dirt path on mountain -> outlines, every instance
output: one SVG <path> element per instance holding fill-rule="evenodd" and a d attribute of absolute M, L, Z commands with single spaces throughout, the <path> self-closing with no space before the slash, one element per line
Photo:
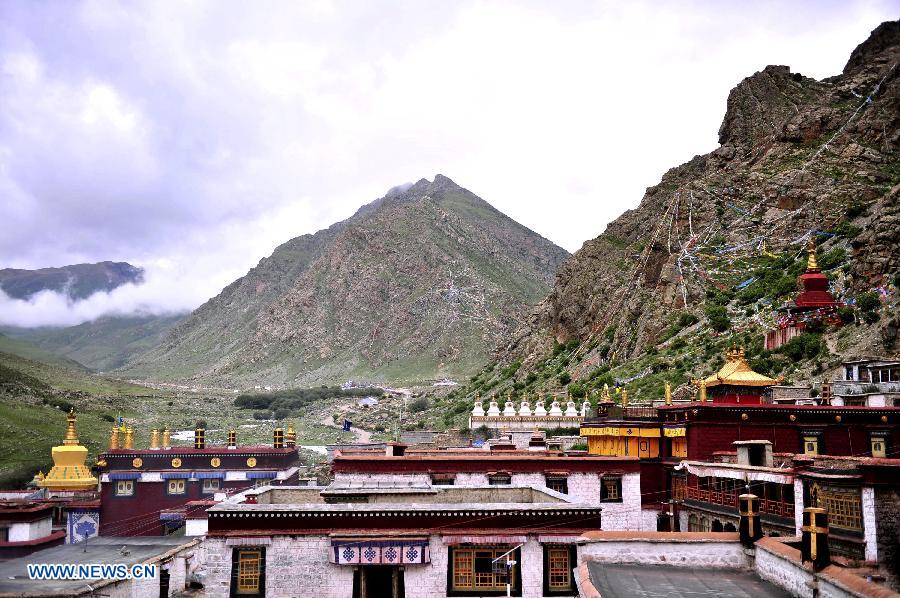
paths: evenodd
<path fill-rule="evenodd" d="M 371 432 L 352 425 L 351 430 L 355 436 L 355 442 L 362 443 L 367 443 L 371 442 Z M 321 424 L 331 427 L 342 429 L 342 426 L 334 423 L 333 415 L 329 414 L 324 415 L 320 421 Z M 343 408 L 341 414 L 345 414 L 348 408 Z"/>

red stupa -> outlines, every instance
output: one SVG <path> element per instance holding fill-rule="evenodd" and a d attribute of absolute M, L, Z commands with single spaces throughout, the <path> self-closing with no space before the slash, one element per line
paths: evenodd
<path fill-rule="evenodd" d="M 794 301 L 783 307 L 784 314 L 779 318 L 778 328 L 766 332 L 765 345 L 766 350 L 773 350 L 783 345 L 804 331 L 809 322 L 817 321 L 832 325 L 840 326 L 842 322 L 836 311 L 842 305 L 829 293 L 829 279 L 818 266 L 816 259 L 816 250 L 815 241 L 811 238 L 807 246 L 808 256 L 807 269 L 798 278 L 799 285 L 802 289 Z"/>

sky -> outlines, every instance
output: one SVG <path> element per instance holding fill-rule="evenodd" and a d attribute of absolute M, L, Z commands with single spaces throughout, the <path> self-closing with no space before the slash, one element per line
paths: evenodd
<path fill-rule="evenodd" d="M 625 210 L 636 207 L 646 188 L 657 183 L 666 170 L 715 148 L 728 93 L 742 78 L 775 63 L 818 79 L 840 73 L 851 51 L 881 22 L 899 17 L 900 0 L 776 2 L 535 1 L 257 2 L 221 1 L 0 1 L 0 267 L 34 268 L 104 260 L 125 261 L 145 268 L 147 283 L 75 304 L 51 293 L 20 302 L 0 293 L 0 325 L 70 325 L 111 313 L 165 313 L 195 308 L 291 238 L 327 227 L 399 184 L 444 174 L 518 221 L 573 253 Z"/>

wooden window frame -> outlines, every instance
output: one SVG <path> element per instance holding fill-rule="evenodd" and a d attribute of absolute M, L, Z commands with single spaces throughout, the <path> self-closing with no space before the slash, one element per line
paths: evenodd
<path fill-rule="evenodd" d="M 186 496 L 188 488 L 187 480 L 182 478 L 178 478 L 176 479 L 170 479 L 166 480 L 166 496 Z M 183 488 L 183 491 L 172 491 L 173 484 L 178 488 L 179 481 Z"/>
<path fill-rule="evenodd" d="M 495 545 L 463 545 L 448 547 L 447 572 L 447 596 L 454 597 L 469 597 L 506 596 L 506 584 L 492 586 L 495 590 L 476 586 L 475 573 L 476 552 L 493 552 L 491 559 L 497 558 L 514 547 L 506 545 L 501 546 Z M 456 587 L 456 569 L 457 557 L 464 554 L 471 554 L 471 571 L 472 585 Z M 511 596 L 522 597 L 521 560 L 521 548 L 516 548 L 509 557 L 517 562 L 512 568 L 511 591 Z"/>
<path fill-rule="evenodd" d="M 623 476 L 603 476 L 601 479 L 601 502 L 616 503 L 623 503 Z M 609 495 L 609 488 L 608 483 L 613 483 L 616 489 L 617 496 L 610 498 Z"/>
<path fill-rule="evenodd" d="M 115 484 L 113 488 L 113 494 L 115 497 L 126 498 L 135 496 L 136 490 L 135 480 L 115 480 Z M 122 487 L 129 487 L 131 492 L 120 492 L 120 484 L 122 484 Z"/>
<path fill-rule="evenodd" d="M 578 596 L 574 570 L 577 565 L 577 551 L 575 545 L 557 544 L 543 545 L 543 596 Z M 567 554 L 568 572 L 568 586 L 564 588 L 560 587 L 551 587 L 551 582 L 553 573 L 551 569 L 552 557 L 555 552 Z"/>
<path fill-rule="evenodd" d="M 508 473 L 495 473 L 488 475 L 488 485 L 501 486 L 508 486 L 512 484 L 512 475 Z"/>
<path fill-rule="evenodd" d="M 569 495 L 568 480 L 567 476 L 553 475 L 545 475 L 545 486 L 549 489 L 563 494 Z M 562 489 L 553 488 L 554 485 Z"/>
<path fill-rule="evenodd" d="M 221 491 L 221 479 L 217 478 L 204 478 L 201 482 L 201 494 L 214 494 Z M 215 481 L 215 488 L 207 488 L 207 484 Z"/>
<path fill-rule="evenodd" d="M 230 593 L 230 597 L 234 598 L 250 596 L 254 596 L 261 597 L 265 596 L 266 550 L 264 546 L 245 546 L 243 547 L 234 547 L 232 551 L 232 563 Z M 256 590 L 241 588 L 241 560 L 242 555 L 249 555 L 256 554 L 258 565 L 258 577 Z"/>

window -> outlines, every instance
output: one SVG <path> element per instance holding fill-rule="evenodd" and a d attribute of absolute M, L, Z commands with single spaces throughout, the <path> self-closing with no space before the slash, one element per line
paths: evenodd
<path fill-rule="evenodd" d="M 167 489 L 167 495 L 181 495 L 186 494 L 186 480 L 182 479 L 174 479 L 172 480 L 168 480 Z"/>
<path fill-rule="evenodd" d="M 511 485 L 511 475 L 508 473 L 495 473 L 488 476 L 488 481 L 489 485 Z"/>
<path fill-rule="evenodd" d="M 205 494 L 212 494 L 218 492 L 220 489 L 220 479 L 203 479 L 202 484 L 202 492 Z"/>
<path fill-rule="evenodd" d="M 545 480 L 545 484 L 548 489 L 564 494 L 568 494 L 568 486 L 567 477 L 561 476 L 546 476 Z"/>
<path fill-rule="evenodd" d="M 576 555 L 574 546 L 562 545 L 546 545 L 544 549 L 544 595 L 574 596 L 577 592 L 574 580 L 573 570 L 576 565 Z"/>
<path fill-rule="evenodd" d="M 232 559 L 231 596 L 265 596 L 265 548 L 261 547 L 234 548 Z"/>
<path fill-rule="evenodd" d="M 451 547 L 447 565 L 452 569 L 448 575 L 448 594 L 454 596 L 484 596 L 488 595 L 505 596 L 507 582 L 509 581 L 513 595 L 521 596 L 520 569 L 520 550 L 516 549 L 503 558 L 504 554 L 511 550 L 511 546 L 485 546 L 474 547 L 468 546 Z M 517 561 L 507 572 L 506 560 Z"/>
<path fill-rule="evenodd" d="M 601 500 L 607 502 L 622 502 L 622 477 L 609 477 L 605 476 L 602 478 L 601 493 Z"/>
<path fill-rule="evenodd" d="M 849 367 L 846 367 L 846 380 L 849 381 L 853 381 L 854 379 L 853 373 L 853 369 L 851 366 L 847 366 Z"/>
<path fill-rule="evenodd" d="M 808 435 L 803 437 L 803 450 L 804 454 L 809 455 L 818 455 L 820 450 L 819 443 L 819 437 L 814 435 Z"/>
<path fill-rule="evenodd" d="M 455 484 L 455 476 L 452 474 L 431 474 L 431 485 L 446 485 L 451 486 Z"/>
<path fill-rule="evenodd" d="M 872 435 L 870 440 L 871 444 L 871 453 L 872 457 L 886 458 L 886 449 L 887 441 L 885 436 L 879 435 Z"/>
<path fill-rule="evenodd" d="M 117 480 L 115 488 L 115 496 L 134 496 L 134 480 Z"/>
<path fill-rule="evenodd" d="M 818 495 L 819 502 L 828 512 L 828 525 L 857 531 L 863 530 L 861 510 L 861 495 L 859 489 L 847 488 L 822 488 Z"/>
<path fill-rule="evenodd" d="M 7 527 L 0 527 L 0 542 L 8 542 L 9 540 L 9 528 Z"/>

